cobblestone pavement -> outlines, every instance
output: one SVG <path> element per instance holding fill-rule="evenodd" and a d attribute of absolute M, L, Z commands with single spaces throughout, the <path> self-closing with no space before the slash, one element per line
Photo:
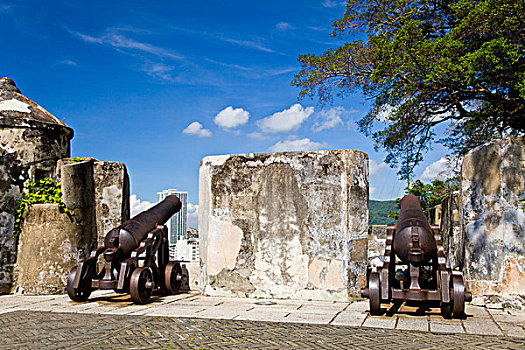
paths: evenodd
<path fill-rule="evenodd" d="M 271 349 L 294 348 L 327 348 L 444 349 L 465 348 L 502 349 L 525 348 L 525 311 L 506 309 L 488 309 L 484 307 L 466 305 L 466 317 L 462 319 L 443 320 L 438 309 L 423 310 L 403 306 L 399 309 L 391 305 L 383 316 L 370 317 L 367 302 L 332 302 L 285 300 L 270 300 L 263 306 L 260 299 L 208 297 L 189 293 L 167 296 L 154 296 L 146 306 L 133 304 L 129 296 L 105 291 L 97 291 L 84 303 L 74 303 L 65 295 L 32 296 L 16 295 L 0 295 L 0 349 L 104 348 L 108 349 L 147 348 L 243 348 Z"/>
<path fill-rule="evenodd" d="M 0 318 L 0 349 L 175 349 L 525 349 L 525 339 L 508 337 L 437 333 L 376 328 L 270 322 L 141 316 L 59 313 L 31 311 L 16 311 L 2 314 Z"/>

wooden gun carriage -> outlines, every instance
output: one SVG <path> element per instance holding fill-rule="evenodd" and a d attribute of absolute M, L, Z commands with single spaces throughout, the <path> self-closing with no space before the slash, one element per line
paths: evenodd
<path fill-rule="evenodd" d="M 381 313 L 380 307 L 381 303 L 402 302 L 430 307 L 440 307 L 444 317 L 462 317 L 464 313 L 464 302 L 472 300 L 471 292 L 466 291 L 461 271 L 453 271 L 447 267 L 439 227 L 430 225 L 421 208 L 421 201 L 416 196 L 408 195 L 401 199 L 400 203 L 401 209 L 396 225 L 387 227 L 387 235 L 383 266 L 378 268 L 375 273 L 368 269 L 367 278 L 367 287 L 361 290 L 362 297 L 369 298 L 370 314 L 377 315 Z"/>
<path fill-rule="evenodd" d="M 96 289 L 107 289 L 122 293 L 130 293 L 132 300 L 136 303 L 143 304 L 149 302 L 153 290 L 158 290 L 162 293 L 177 293 L 181 285 L 182 279 L 182 269 L 179 262 L 169 262 L 168 230 L 163 224 L 173 215 L 181 209 L 181 201 L 175 196 L 169 196 L 153 207 L 137 215 L 106 234 L 103 244 L 97 249 L 92 251 L 89 257 L 73 268 L 68 277 L 67 284 L 67 291 L 70 298 L 74 301 L 84 301 L 88 299 L 92 291 Z M 98 272 L 99 258 L 102 254 L 104 261 L 103 267 Z"/>

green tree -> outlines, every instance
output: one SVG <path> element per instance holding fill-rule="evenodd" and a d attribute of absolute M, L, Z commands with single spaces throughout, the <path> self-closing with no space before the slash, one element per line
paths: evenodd
<path fill-rule="evenodd" d="M 442 203 L 443 199 L 454 191 L 459 190 L 460 180 L 460 176 L 455 177 L 444 180 L 434 179 L 430 184 L 426 184 L 419 180 L 414 181 L 409 188 L 406 189 L 406 193 L 417 196 L 421 201 L 423 211 L 426 211 L 431 208 Z M 391 210 L 388 212 L 387 216 L 397 219 L 399 215 L 400 203 L 400 197 L 395 200 L 397 211 Z"/>
<path fill-rule="evenodd" d="M 451 148 L 453 154 L 462 155 L 472 148 L 495 138 L 512 135 L 523 135 L 525 129 L 525 0 L 349 0 L 343 17 L 333 23 L 334 29 L 332 35 L 344 39 L 346 35 L 364 36 L 365 40 L 353 40 L 319 55 L 307 54 L 299 57 L 303 69 L 294 77 L 293 84 L 300 88 L 300 97 L 318 95 L 320 103 L 329 102 L 332 96 L 360 90 L 372 101 L 370 110 L 359 122 L 360 130 L 374 139 L 376 147 L 385 149 L 388 153 L 385 161 L 392 166 L 398 166 L 401 179 L 409 179 L 415 166 L 420 162 L 425 151 L 436 141 L 440 142 Z M 437 140 L 435 127 L 440 124 L 447 124 L 447 132 Z"/>

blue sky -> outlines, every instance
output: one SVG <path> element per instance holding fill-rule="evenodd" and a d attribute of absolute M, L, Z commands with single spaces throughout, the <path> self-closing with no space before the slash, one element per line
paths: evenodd
<path fill-rule="evenodd" d="M 297 59 L 300 54 L 322 52 L 341 43 L 329 36 L 332 21 L 341 17 L 345 9 L 341 2 L 325 0 L 270 2 L 266 1 L 158 1 L 152 2 L 122 1 L 23 1 L 0 0 L 0 29 L 3 51 L 0 57 L 0 75 L 12 78 L 25 95 L 34 100 L 75 130 L 71 156 L 90 156 L 103 160 L 121 161 L 127 165 L 131 180 L 131 191 L 140 201 L 155 201 L 156 192 L 170 187 L 188 191 L 190 204 L 198 205 L 198 172 L 201 159 L 208 155 L 314 149 L 358 149 L 368 153 L 371 161 L 371 199 L 387 200 L 400 196 L 405 185 L 396 179 L 396 172 L 383 163 L 384 153 L 374 151 L 372 142 L 356 130 L 355 122 L 366 113 L 368 102 L 357 92 L 323 107 L 311 99 L 298 100 L 298 89 L 289 84 L 300 67 Z M 439 166 L 438 160 L 447 152 L 438 147 L 427 154 L 425 162 L 415 171 L 418 176 Z"/>

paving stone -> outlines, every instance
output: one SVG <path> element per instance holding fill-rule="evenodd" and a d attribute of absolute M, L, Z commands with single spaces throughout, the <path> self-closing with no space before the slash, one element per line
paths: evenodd
<path fill-rule="evenodd" d="M 363 327 L 372 327 L 376 328 L 393 329 L 395 328 L 397 317 L 373 317 L 371 316 L 367 318 L 363 324 Z"/>
<path fill-rule="evenodd" d="M 360 301 L 358 302 L 354 302 L 350 304 L 346 310 L 348 311 L 363 312 L 369 310 L 369 303 L 365 301 Z"/>
<path fill-rule="evenodd" d="M 343 311 L 348 305 L 349 304 L 337 303 L 338 304 L 333 303 L 331 304 L 305 304 L 301 305 L 298 309 L 302 312 L 309 313 L 330 313 L 335 314 L 335 313 Z"/>
<path fill-rule="evenodd" d="M 397 326 L 396 324 L 396 329 L 412 330 L 424 331 L 428 331 L 429 329 L 429 322 L 426 316 L 417 317 L 403 316 L 399 316 L 398 319 Z"/>
<path fill-rule="evenodd" d="M 327 325 L 335 316 L 335 314 L 329 314 L 325 313 L 321 314 L 311 313 L 305 313 L 299 312 L 293 313 L 293 312 L 285 316 L 280 322 L 293 322 L 300 323 L 319 324 L 323 324 Z"/>
<path fill-rule="evenodd" d="M 524 349 L 525 339 L 457 334 L 447 334 L 394 330 L 375 328 L 346 327 L 297 323 L 285 323 L 185 318 L 109 315 L 30 312 L 25 311 L 6 314 L 0 320 L 0 349 L 119 349 L 127 348 L 142 349 L 203 349 L 315 349 L 319 348 L 342 349 L 495 349 Z"/>
<path fill-rule="evenodd" d="M 444 320 L 439 320 L 432 318 L 430 318 L 430 331 L 432 332 L 443 333 L 456 333 L 454 334 L 462 333 L 464 334 L 465 332 L 462 326 L 462 324 L 460 320 L 452 320 L 448 321 Z"/>
<path fill-rule="evenodd" d="M 516 323 L 502 322 L 498 322 L 498 326 L 500 327 L 504 334 L 513 337 L 518 337 L 525 338 L 525 329 L 523 325 L 520 325 Z"/>
<path fill-rule="evenodd" d="M 367 313 L 349 311 L 348 309 L 335 316 L 337 317 L 329 324 L 335 325 L 354 326 L 361 326 L 368 315 Z"/>
<path fill-rule="evenodd" d="M 468 318 L 462 322 L 467 334 L 492 335 L 502 335 L 501 331 L 496 324 L 490 317 L 483 317 L 479 316 L 479 317 Z"/>
<path fill-rule="evenodd" d="M 485 307 L 466 304 L 465 307 L 465 313 L 468 317 L 472 316 L 476 317 L 477 316 L 487 317 L 490 315 Z"/>
<path fill-rule="evenodd" d="M 197 313 L 202 311 L 206 309 L 206 307 L 202 306 L 181 305 L 173 304 L 166 304 L 168 305 L 161 304 L 156 306 L 145 309 L 146 311 L 143 315 L 154 316 L 161 316 L 184 317 L 193 317 Z"/>
<path fill-rule="evenodd" d="M 203 310 L 196 313 L 194 317 L 202 318 L 219 319 L 227 319 L 231 320 L 247 311 L 242 309 L 236 308 L 226 308 L 217 306 L 215 307 L 207 308 Z"/>
<path fill-rule="evenodd" d="M 261 321 L 278 322 L 284 319 L 290 312 L 277 310 L 252 309 L 241 314 L 234 318 L 236 320 L 246 320 Z"/>

